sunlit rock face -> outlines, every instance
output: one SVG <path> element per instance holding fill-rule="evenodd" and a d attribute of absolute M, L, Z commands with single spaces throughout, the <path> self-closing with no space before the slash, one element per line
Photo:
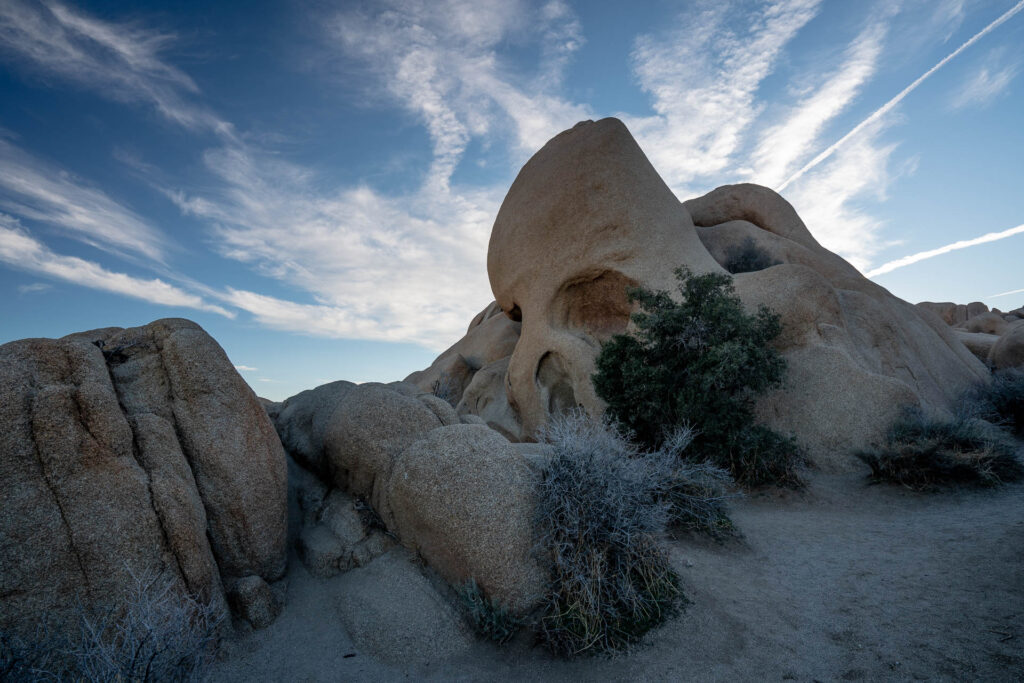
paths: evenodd
<path fill-rule="evenodd" d="M 942 413 L 968 384 L 985 378 L 987 371 L 939 319 L 903 301 L 866 279 L 846 261 L 819 245 L 789 203 L 770 189 L 754 185 L 725 186 L 682 204 L 673 196 L 626 128 L 616 119 L 583 122 L 553 138 L 524 165 L 502 204 L 490 238 L 487 270 L 497 303 L 510 319 L 521 322 L 521 334 L 508 361 L 504 398 L 520 421 L 520 438 L 528 441 L 552 414 L 578 407 L 597 415 L 604 409 L 590 381 L 602 341 L 629 329 L 630 306 L 625 291 L 631 285 L 674 291 L 674 269 L 684 265 L 694 273 L 723 272 L 731 254 L 750 241 L 771 266 L 733 276 L 737 293 L 751 311 L 764 303 L 780 314 L 784 328 L 776 344 L 789 363 L 785 386 L 759 401 L 759 418 L 776 429 L 794 433 L 821 466 L 841 466 L 847 451 L 878 438 L 904 405 L 913 403 Z"/>

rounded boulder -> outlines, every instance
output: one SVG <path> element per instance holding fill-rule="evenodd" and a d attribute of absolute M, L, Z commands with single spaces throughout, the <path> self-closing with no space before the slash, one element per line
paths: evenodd
<path fill-rule="evenodd" d="M 447 581 L 456 588 L 473 578 L 486 596 L 519 613 L 527 611 L 541 595 L 545 577 L 533 554 L 533 533 L 538 477 L 525 458 L 500 434 L 484 426 L 459 424 L 435 429 L 405 450 L 396 462 L 387 487 L 395 531 L 404 545 L 416 551 Z"/>

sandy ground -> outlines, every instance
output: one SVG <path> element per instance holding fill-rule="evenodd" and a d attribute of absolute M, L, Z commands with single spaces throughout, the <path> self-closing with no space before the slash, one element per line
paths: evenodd
<path fill-rule="evenodd" d="M 441 586 L 399 548 L 363 567 L 328 580 L 315 579 L 293 560 L 285 612 L 268 630 L 240 635 L 229 643 L 212 679 L 231 681 L 452 680 L 797 680 L 957 680 L 1024 681 L 1024 485 L 923 495 L 888 485 L 868 486 L 861 475 L 818 475 L 805 493 L 751 496 L 734 504 L 733 516 L 745 538 L 721 544 L 695 537 L 671 541 L 673 559 L 691 604 L 677 617 L 649 635 L 629 654 L 564 662 L 531 645 L 526 636 L 501 648 L 473 639 Z"/>

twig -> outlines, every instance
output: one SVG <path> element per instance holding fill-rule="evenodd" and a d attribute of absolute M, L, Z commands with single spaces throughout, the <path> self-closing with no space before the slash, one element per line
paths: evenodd
<path fill-rule="evenodd" d="M 1005 637 L 999 639 L 999 642 L 1006 642 L 1015 638 L 1015 634 L 997 630 L 993 629 L 986 629 L 990 632 L 1000 635 Z"/>

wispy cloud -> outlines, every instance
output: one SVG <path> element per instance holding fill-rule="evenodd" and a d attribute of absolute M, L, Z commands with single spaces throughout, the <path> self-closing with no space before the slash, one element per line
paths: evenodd
<path fill-rule="evenodd" d="M 155 304 L 187 308 L 220 314 L 233 319 L 235 314 L 220 306 L 209 304 L 200 297 L 184 291 L 159 279 L 143 279 L 107 270 L 96 263 L 76 257 L 57 254 L 23 230 L 14 218 L 0 213 L 0 260 L 13 268 L 51 277 L 94 289 L 110 292 L 146 301 Z"/>
<path fill-rule="evenodd" d="M 70 236 L 102 249 L 141 255 L 155 261 L 162 261 L 167 242 L 160 231 L 134 212 L 126 208 L 98 189 L 94 188 L 60 168 L 31 156 L 9 142 L 0 138 L 0 206 L 6 211 L 25 219 L 39 221 L 64 229 Z"/>
<path fill-rule="evenodd" d="M 773 72 L 782 50 L 818 12 L 819 0 L 778 0 L 760 4 L 754 12 L 745 6 L 744 12 L 729 2 L 702 2 L 672 23 L 679 27 L 663 34 L 642 36 L 637 40 L 633 55 L 634 69 L 643 90 L 651 95 L 654 117 L 623 117 L 667 183 L 678 191 L 687 192 L 696 179 L 710 177 L 734 165 L 750 127 L 762 109 L 755 96 L 762 81 Z"/>
<path fill-rule="evenodd" d="M 484 306 L 492 298 L 486 276 L 485 257 L 490 227 L 501 199 L 501 188 L 453 191 L 426 189 L 400 197 L 387 197 L 367 187 L 345 189 L 329 194 L 316 190 L 317 181 L 302 169 L 254 152 L 237 149 L 209 151 L 205 161 L 224 183 L 221 192 L 200 197 L 172 191 L 170 195 L 183 211 L 209 221 L 222 255 L 250 264 L 263 274 L 287 283 L 290 287 L 312 294 L 316 303 L 300 303 L 249 291 L 231 290 L 224 301 L 249 312 L 263 325 L 317 335 L 419 342 L 433 348 L 442 348 L 457 338 L 473 310 Z"/>
<path fill-rule="evenodd" d="M 778 189 L 781 191 L 819 164 L 827 159 L 867 127 L 878 121 L 901 102 L 909 94 L 940 69 L 976 42 L 1019 12 L 1024 8 L 1024 0 L 1016 4 L 982 29 L 929 69 L 894 97 L 880 107 L 836 142 L 829 146 L 784 182 Z"/>
<path fill-rule="evenodd" d="M 987 233 L 975 238 L 957 241 L 934 249 L 916 253 L 888 262 L 865 273 L 867 277 L 875 277 L 915 263 L 958 250 L 982 244 L 1000 240 L 1020 234 L 1024 234 L 1024 224 L 1003 231 Z"/>
<path fill-rule="evenodd" d="M 821 134 L 826 125 L 847 108 L 859 94 L 863 86 L 875 74 L 887 29 L 884 21 L 870 25 L 859 34 L 848 47 L 842 65 L 818 88 L 796 105 L 784 120 L 762 132 L 752 160 L 753 169 L 750 175 L 752 181 L 770 187 L 779 186 L 793 170 L 793 166 L 806 156 Z"/>
<path fill-rule="evenodd" d="M 873 125 L 863 130 L 859 137 L 841 149 L 815 172 L 804 177 L 787 191 L 786 196 L 823 246 L 841 255 L 862 271 L 870 264 L 872 258 L 881 248 L 879 236 L 884 227 L 883 220 L 859 207 L 864 198 L 884 199 L 892 178 L 888 165 L 896 144 L 882 144 L 879 139 L 886 126 L 886 121 L 876 121 Z"/>
<path fill-rule="evenodd" d="M 515 145 L 524 153 L 531 153 L 555 134 L 588 115 L 588 111 L 553 94 L 567 61 L 583 41 L 578 21 L 564 2 L 551 0 L 538 9 L 520 0 L 445 0 L 439 3 L 422 0 L 389 0 L 370 10 L 341 11 L 330 22 L 332 34 L 344 54 L 368 65 L 393 98 L 422 119 L 433 141 L 434 160 L 427 180 L 442 188 L 449 180 L 472 138 L 495 133 L 506 123 L 512 124 Z M 539 38 L 543 68 L 532 76 L 515 71 L 501 59 L 500 48 L 509 41 L 527 42 Z"/>
<path fill-rule="evenodd" d="M 765 124 L 765 100 L 759 95 L 763 81 L 777 72 L 787 46 L 818 13 L 818 1 L 771 0 L 754 5 L 728 2 L 700 3 L 677 19 L 678 30 L 638 38 L 633 54 L 634 70 L 643 89 L 652 95 L 653 117 L 623 117 L 667 183 L 681 197 L 704 192 L 719 184 L 743 179 L 778 188 L 811 153 L 829 124 L 848 110 L 878 70 L 893 13 L 887 11 L 869 21 L 846 47 L 838 63 L 826 60 L 821 67 L 803 72 L 799 99 L 786 107 L 781 98 L 775 102 L 772 122 Z M 859 207 L 863 197 L 883 198 L 892 177 L 887 165 L 894 147 L 878 142 L 885 123 L 878 122 L 853 145 L 786 193 L 819 240 L 861 268 L 866 266 L 877 249 L 882 222 Z"/>
<path fill-rule="evenodd" d="M 232 135 L 232 126 L 192 99 L 200 90 L 191 78 L 165 61 L 160 54 L 175 40 L 173 35 L 150 30 L 131 24 L 116 24 L 98 20 L 58 2 L 26 2 L 22 0 L 4 0 L 0 5 L 0 53 L 20 60 L 47 76 L 52 75 L 94 90 L 104 96 L 121 101 L 148 104 L 168 120 L 178 125 L 197 130 L 204 129 L 228 136 Z"/>
<path fill-rule="evenodd" d="M 991 103 L 1001 95 L 1005 94 L 1009 85 L 1017 75 L 1020 69 L 1020 62 L 1002 63 L 1002 56 L 1003 50 L 997 49 L 992 51 L 984 64 L 962 83 L 960 89 L 952 96 L 951 105 L 954 109 L 961 109 L 971 106 L 985 106 Z"/>
<path fill-rule="evenodd" d="M 934 7 L 934 11 L 929 21 L 928 29 L 943 31 L 945 40 L 949 40 L 962 23 L 966 15 L 966 6 L 967 0 L 931 0 L 929 4 Z"/>
<path fill-rule="evenodd" d="M 38 282 L 25 285 L 18 285 L 17 290 L 21 295 L 44 292 L 52 289 L 52 285 L 47 283 L 40 283 Z"/>
<path fill-rule="evenodd" d="M 524 159 L 552 136 L 587 116 L 585 109 L 555 96 L 565 65 L 584 40 L 577 20 L 565 2 L 553 0 L 538 6 L 514 0 L 447 0 L 441 6 L 423 1 L 384 2 L 372 9 L 346 10 L 328 20 L 331 48 L 370 71 L 376 90 L 383 84 L 389 97 L 420 118 L 432 138 L 434 159 L 419 188 L 405 194 L 388 195 L 364 184 L 325 190 L 313 170 L 287 162 L 238 141 L 204 154 L 205 165 L 222 182 L 219 189 L 198 193 L 164 188 L 182 211 L 209 222 L 220 254 L 246 263 L 297 291 L 293 300 L 246 290 L 230 289 L 222 301 L 251 313 L 257 322 L 267 327 L 330 337 L 410 341 L 441 350 L 463 334 L 466 319 L 492 298 L 485 267 L 488 235 L 508 181 L 485 187 L 456 186 L 451 178 L 472 139 L 500 140 L 502 129 L 514 131 L 505 142 Z M 540 67 L 534 71 L 518 70 L 503 58 L 508 44 L 535 49 Z"/>
<path fill-rule="evenodd" d="M 235 365 L 234 368 L 240 372 L 253 372 L 258 371 L 258 368 L 245 365 Z"/>

